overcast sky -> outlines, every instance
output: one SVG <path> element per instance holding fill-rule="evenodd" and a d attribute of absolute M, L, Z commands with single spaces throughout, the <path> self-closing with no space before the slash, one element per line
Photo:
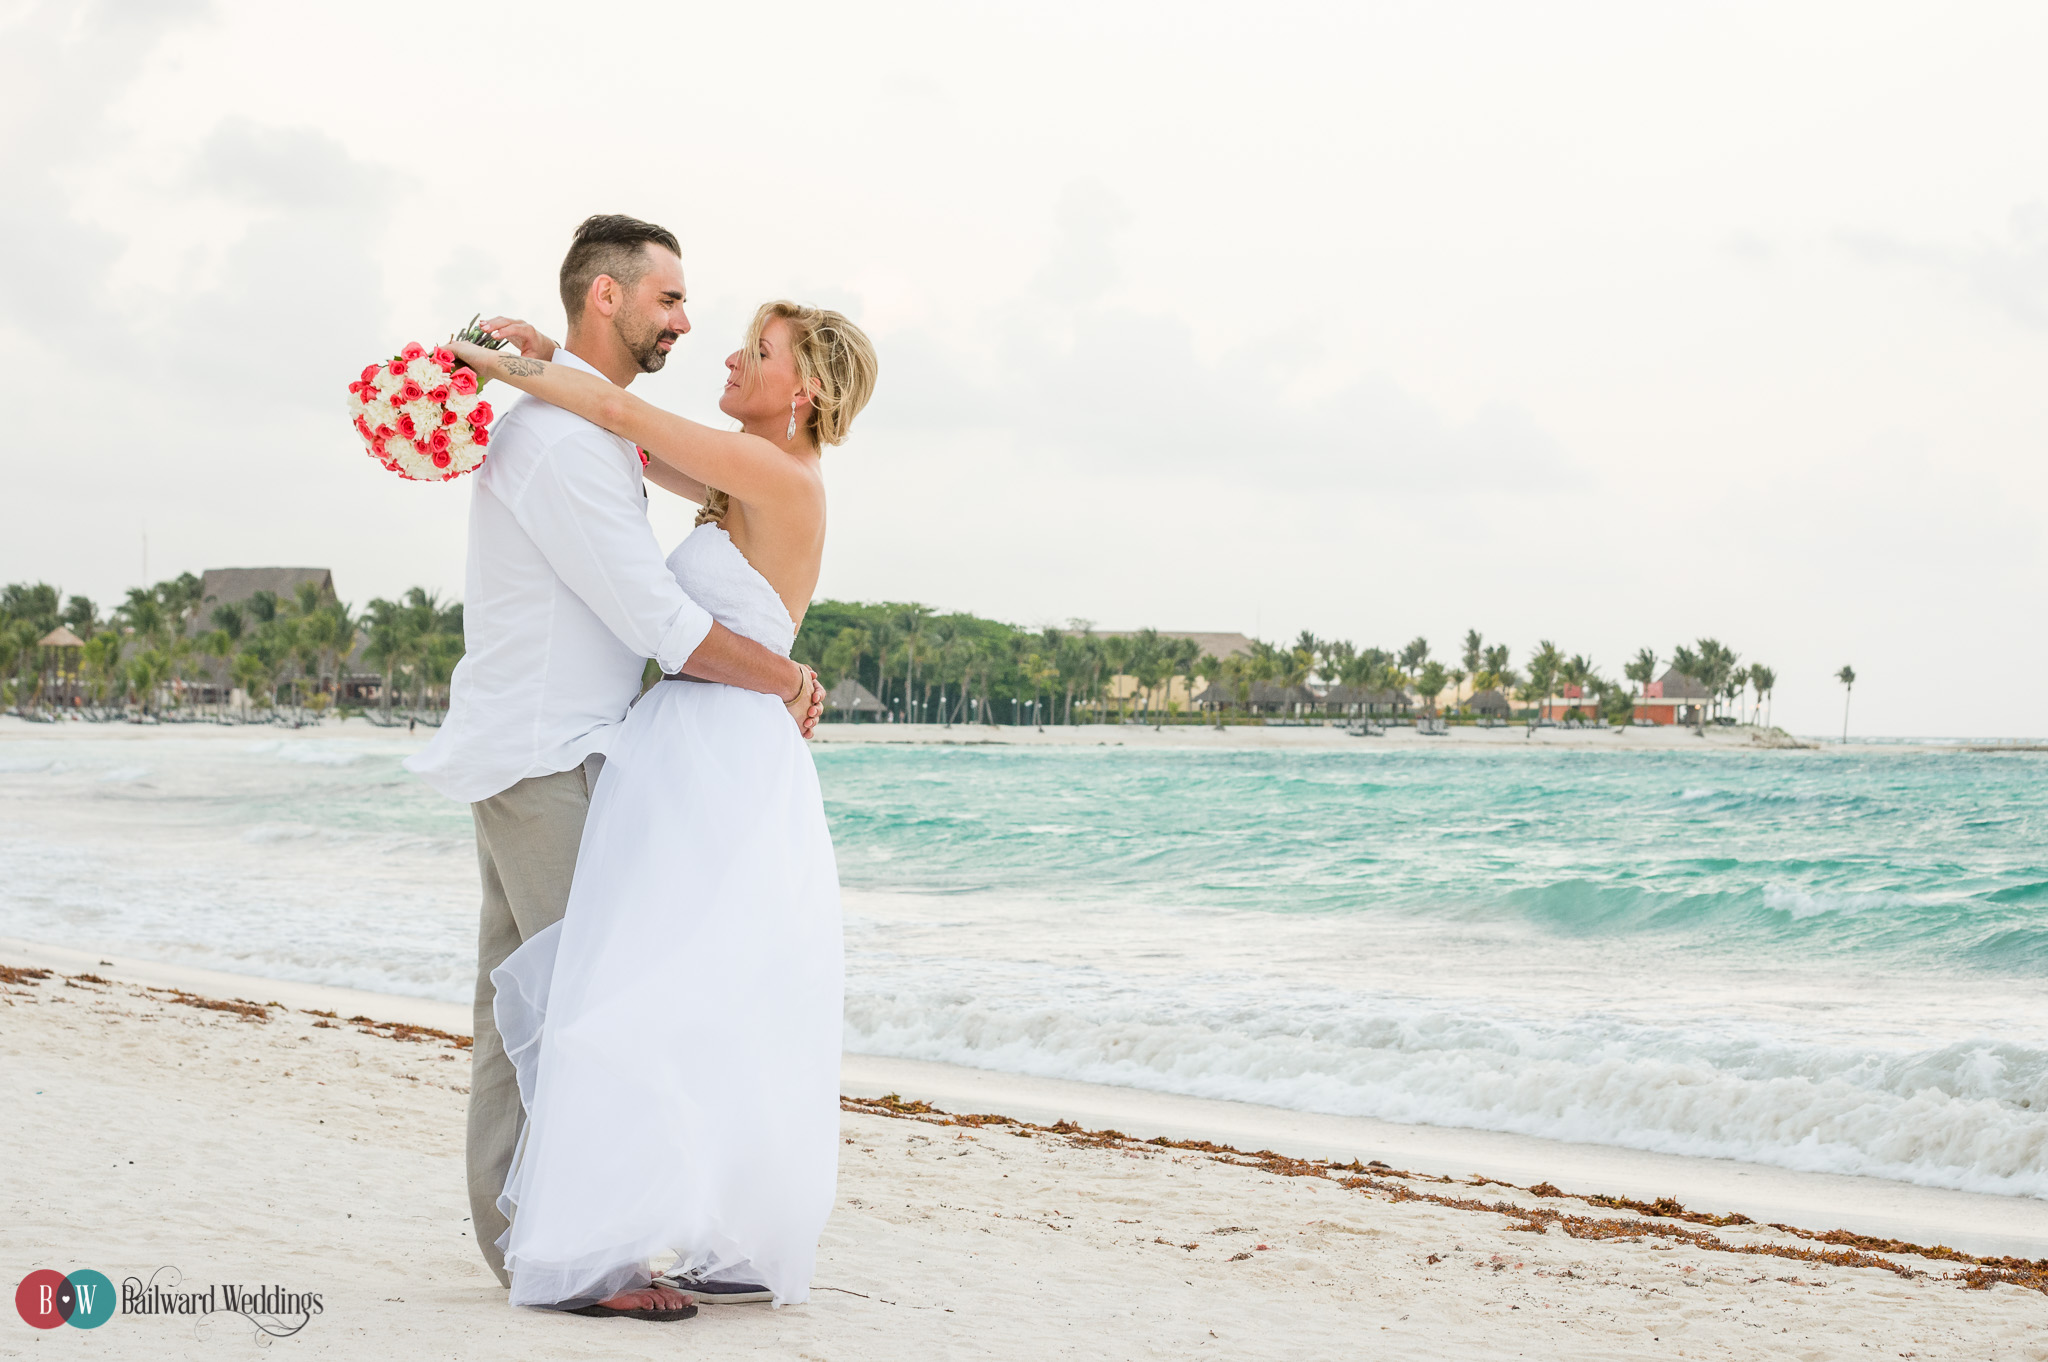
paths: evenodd
<path fill-rule="evenodd" d="M 403 484 L 365 459 L 344 415 L 345 382 L 367 362 L 496 309 L 562 328 L 552 281 L 570 229 L 591 211 L 625 211 L 669 225 L 683 241 L 696 330 L 636 392 L 712 420 L 722 361 L 756 302 L 782 295 L 844 308 L 870 329 L 883 359 L 878 397 L 828 464 L 834 510 L 823 595 L 920 600 L 1014 620 L 1333 636 L 1392 647 L 1422 633 L 1445 655 L 1468 627 L 1525 655 L 1543 637 L 1615 671 L 1630 653 L 1713 635 L 1778 670 L 1777 721 L 1802 733 L 1840 728 L 1842 663 L 1857 668 L 1859 733 L 2040 734 L 2048 393 L 2048 9 L 2037 5 L 1116 5 L 414 5 L 379 17 L 346 6 L 0 1 L 0 580 L 43 579 L 109 601 L 148 573 L 271 563 L 327 565 L 355 603 L 417 583 L 460 594 L 468 487 Z M 695 509 L 655 492 L 657 532 L 673 543 Z"/>

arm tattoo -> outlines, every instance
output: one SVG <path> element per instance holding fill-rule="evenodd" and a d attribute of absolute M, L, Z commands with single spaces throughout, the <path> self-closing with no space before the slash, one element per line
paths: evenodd
<path fill-rule="evenodd" d="M 518 377 L 536 377 L 543 373 L 547 366 L 546 362 L 518 357 L 507 357 L 498 362 L 508 375 Z"/>

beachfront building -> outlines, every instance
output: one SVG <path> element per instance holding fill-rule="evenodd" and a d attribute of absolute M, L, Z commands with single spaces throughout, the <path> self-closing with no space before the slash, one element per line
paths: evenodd
<path fill-rule="evenodd" d="M 1189 708 L 1202 705 L 1200 683 L 1208 678 L 1173 675 L 1161 687 L 1148 689 L 1134 676 L 1120 673 L 1107 678 L 1105 696 L 1108 702 L 1119 707 L 1134 700 L 1143 708 Z M 1160 640 L 1193 640 L 1198 650 L 1198 656 L 1213 656 L 1220 659 L 1232 656 L 1251 656 L 1254 642 L 1242 633 L 1153 631 Z M 1097 638 L 1135 638 L 1142 630 L 1091 630 L 1086 633 Z M 1068 630 L 1070 636 L 1079 636 L 1083 631 Z"/>
<path fill-rule="evenodd" d="M 281 602 L 295 599 L 301 584 L 313 584 L 323 604 L 336 599 L 331 569 L 310 567 L 208 568 L 202 575 L 200 596 L 205 608 L 187 631 L 194 634 L 212 630 L 211 613 L 222 606 L 247 604 L 260 592 L 267 592 Z"/>
<path fill-rule="evenodd" d="M 1648 683 L 1633 709 L 1636 721 L 1665 726 L 1697 723 L 1703 708 L 1711 698 L 1705 688 L 1697 681 L 1671 667 L 1659 680 Z"/>
<path fill-rule="evenodd" d="M 81 669 L 84 641 L 68 627 L 60 624 L 38 640 L 36 647 L 40 650 L 42 676 L 38 697 L 44 705 L 76 709 L 84 703 Z"/>
<path fill-rule="evenodd" d="M 1491 688 L 1473 694 L 1464 704 L 1475 716 L 1485 719 L 1508 719 L 1513 709 L 1509 698 L 1498 688 Z"/>
<path fill-rule="evenodd" d="M 879 720 L 885 708 L 874 694 L 852 676 L 846 676 L 830 689 L 826 698 L 826 717 L 843 722 L 854 722 L 862 719 Z"/>
<path fill-rule="evenodd" d="M 202 606 L 187 627 L 187 636 L 196 638 L 217 628 L 216 613 L 224 607 L 236 607 L 246 612 L 260 594 L 276 602 L 295 602 L 303 587 L 311 586 L 321 607 L 338 600 L 331 569 L 321 567 L 209 568 L 202 573 L 200 595 Z M 360 658 L 366 640 L 360 637 L 347 658 L 341 659 L 335 703 L 369 704 L 381 701 L 384 675 L 365 667 Z M 191 703 L 242 705 L 245 697 L 232 685 L 225 660 L 203 660 L 194 679 L 176 682 Z M 248 618 L 245 628 L 257 622 Z"/>
<path fill-rule="evenodd" d="M 1244 701 L 1240 704 L 1238 688 L 1219 682 L 1207 684 L 1194 698 L 1195 707 L 1207 711 L 1240 708 L 1249 714 L 1277 717 L 1302 717 L 1318 709 L 1322 703 L 1321 699 L 1305 685 L 1284 685 L 1267 681 L 1254 681 L 1244 688 Z"/>
<path fill-rule="evenodd" d="M 1323 690 L 1319 703 L 1324 713 L 1335 716 L 1357 718 L 1406 715 L 1417 698 L 1402 689 L 1374 690 L 1346 684 L 1333 684 Z"/>
<path fill-rule="evenodd" d="M 1580 685 L 1563 685 L 1555 696 L 1543 702 L 1540 708 L 1541 717 L 1548 720 L 1585 719 L 1597 717 L 1598 705 Z"/>

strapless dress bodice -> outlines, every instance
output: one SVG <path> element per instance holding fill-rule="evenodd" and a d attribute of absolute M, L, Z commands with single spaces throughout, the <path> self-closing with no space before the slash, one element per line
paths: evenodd
<path fill-rule="evenodd" d="M 740 552 L 723 526 L 706 522 L 685 538 L 667 558 L 667 565 L 685 592 L 723 626 L 784 656 L 790 655 L 797 630 L 781 598 L 761 573 Z"/>

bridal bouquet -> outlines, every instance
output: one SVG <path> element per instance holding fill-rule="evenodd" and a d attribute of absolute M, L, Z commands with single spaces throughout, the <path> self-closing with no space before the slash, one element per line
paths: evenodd
<path fill-rule="evenodd" d="M 446 481 L 472 471 L 484 462 L 493 410 L 480 396 L 477 376 L 444 347 L 429 350 L 415 341 L 387 362 L 368 365 L 348 386 L 353 425 L 371 457 L 403 478 L 422 481 Z M 474 321 L 459 338 L 497 348 L 502 342 L 475 332 Z"/>

